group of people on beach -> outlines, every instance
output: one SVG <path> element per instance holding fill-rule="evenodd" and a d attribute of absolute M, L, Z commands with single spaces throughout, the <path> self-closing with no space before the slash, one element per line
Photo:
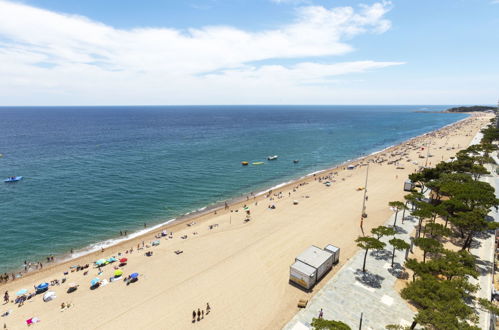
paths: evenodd
<path fill-rule="evenodd" d="M 193 310 L 192 315 L 192 323 L 195 323 L 196 321 L 200 322 L 203 318 L 204 319 L 205 314 L 208 315 L 210 313 L 211 309 L 209 302 L 206 304 L 206 314 L 205 312 L 205 310 L 201 310 L 200 308 L 197 309 L 197 313 L 196 310 Z"/>

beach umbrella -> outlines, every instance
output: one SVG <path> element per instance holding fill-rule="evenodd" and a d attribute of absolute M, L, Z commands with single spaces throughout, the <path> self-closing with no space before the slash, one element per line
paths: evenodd
<path fill-rule="evenodd" d="M 118 261 L 120 261 L 120 263 L 125 263 L 129 260 L 126 258 L 122 258 Z"/>
<path fill-rule="evenodd" d="M 26 289 L 23 289 L 19 290 L 16 294 L 17 296 L 21 296 L 27 293 L 29 291 Z"/>
<path fill-rule="evenodd" d="M 132 273 L 130 276 L 130 278 L 136 278 L 140 275 L 137 273 Z"/>
<path fill-rule="evenodd" d="M 68 283 L 68 287 L 73 288 L 71 287 L 75 287 L 79 286 L 75 283 L 73 281 L 72 283 Z"/>
<path fill-rule="evenodd" d="M 39 284 L 36 288 L 38 290 L 43 290 L 48 289 L 49 285 L 48 283 L 43 283 Z"/>
<path fill-rule="evenodd" d="M 95 278 L 93 279 L 92 279 L 90 283 L 91 283 L 91 286 L 94 286 L 101 281 L 100 280 L 99 278 Z"/>
<path fill-rule="evenodd" d="M 102 265 L 107 263 L 107 260 L 105 259 L 100 259 L 96 261 L 95 264 L 98 265 Z"/>
<path fill-rule="evenodd" d="M 53 300 L 53 299 L 57 297 L 56 296 L 55 292 L 49 291 L 45 293 L 43 297 L 43 301 L 46 302 Z"/>
<path fill-rule="evenodd" d="M 115 277 L 121 276 L 123 273 L 123 271 L 119 269 L 115 271 L 114 274 Z"/>
<path fill-rule="evenodd" d="M 118 261 L 119 260 L 113 257 L 110 258 L 106 261 L 109 263 L 110 263 Z"/>
<path fill-rule="evenodd" d="M 33 317 L 27 320 L 26 321 L 27 325 L 31 325 L 32 324 L 37 323 L 41 320 L 40 319 L 36 317 Z"/>

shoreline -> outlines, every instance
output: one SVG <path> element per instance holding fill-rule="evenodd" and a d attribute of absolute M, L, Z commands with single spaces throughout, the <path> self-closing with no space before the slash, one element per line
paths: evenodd
<path fill-rule="evenodd" d="M 347 165 L 353 165 L 385 152 L 387 152 L 400 146 L 459 124 L 483 113 L 480 112 L 476 113 L 464 113 L 469 116 L 441 127 L 410 138 L 365 155 L 361 155 L 324 169 L 314 171 L 290 180 L 276 184 L 255 193 L 250 192 L 237 197 L 230 198 L 226 200 L 213 203 L 186 213 L 179 216 L 153 225 L 145 229 L 141 229 L 131 233 L 124 237 L 111 238 L 88 245 L 73 252 L 66 252 L 54 256 L 54 261 L 49 263 L 43 263 L 43 268 L 23 272 L 22 267 L 15 271 L 12 270 L 5 273 L 9 274 L 15 274 L 16 278 L 5 282 L 0 282 L 0 287 L 15 282 L 64 266 L 81 261 L 80 263 L 87 264 L 90 257 L 100 255 L 103 249 L 108 252 L 110 250 L 116 253 L 120 250 L 124 250 L 124 246 L 128 243 L 132 246 L 134 246 L 146 239 L 146 235 L 155 235 L 164 230 L 173 232 L 183 228 L 178 228 L 190 221 L 205 221 L 211 216 L 217 215 L 219 211 L 229 213 L 242 207 L 246 201 L 258 202 L 266 197 L 265 195 L 277 190 L 288 190 L 291 186 L 299 184 L 321 174 L 330 174 L 342 168 L 346 169 Z M 225 210 L 225 203 L 227 203 L 229 210 Z M 18 277 L 18 273 L 23 275 Z M 95 260 L 100 259 L 96 256 Z"/>
<path fill-rule="evenodd" d="M 208 213 L 169 227 L 168 231 L 175 231 L 172 237 L 153 238 L 154 231 L 107 249 L 104 253 L 96 252 L 43 270 L 7 284 L 3 289 L 10 292 L 12 300 L 1 308 L 14 312 L 4 320 L 10 328 L 21 328 L 28 318 L 35 316 L 43 321 L 36 326 L 41 329 L 119 329 L 130 327 L 136 329 L 167 328 L 188 330 L 195 326 L 201 330 L 230 328 L 245 329 L 280 329 L 298 312 L 297 301 L 314 299 L 320 291 L 349 261 L 359 250 L 354 239 L 385 222 L 394 212 L 387 206 L 390 201 L 401 200 L 406 193 L 402 188 L 409 174 L 419 170 L 426 162 L 427 148 L 431 148 L 431 158 L 427 158 L 429 166 L 450 157 L 468 145 L 478 131 L 488 123 L 489 116 L 472 116 L 441 129 L 432 131 L 383 150 L 308 176 L 248 201 L 244 199 L 229 210 Z M 331 244 L 341 248 L 340 262 L 311 290 L 306 292 L 289 284 L 289 266 L 298 254 L 311 245 L 322 247 Z M 22 288 L 28 289 L 39 283 L 50 282 L 54 280 L 77 284 L 81 287 L 74 293 L 66 293 L 67 284 L 50 286 L 57 295 L 56 302 L 47 303 L 39 296 L 35 296 L 20 307 L 15 306 L 12 296 Z M 111 280 L 116 269 L 122 269 L 126 275 L 136 272 L 140 274 L 140 282 L 129 285 Z M 367 210 L 368 217 L 361 226 L 359 221 L 364 194 L 363 190 L 368 163 L 370 165 Z M 100 269 L 93 265 L 94 260 L 113 257 L 128 257 L 128 265 L 109 265 Z M 191 322 L 192 310 L 205 306 L 208 301 L 213 309 L 209 316 L 199 322 Z M 106 283 L 104 287 L 93 291 L 89 281 L 97 276 Z M 69 271 L 71 263 L 90 266 L 85 272 Z M 138 248 L 142 238 L 150 246 L 153 240 L 160 240 L 160 245 Z M 244 203 L 251 209 L 251 221 L 245 221 Z M 58 308 L 61 302 L 71 303 L 71 310 Z M 345 168 L 350 163 L 357 166 L 352 170 Z M 356 299 L 347 295 L 344 299 Z M 134 252 L 128 251 L 132 245 Z"/>

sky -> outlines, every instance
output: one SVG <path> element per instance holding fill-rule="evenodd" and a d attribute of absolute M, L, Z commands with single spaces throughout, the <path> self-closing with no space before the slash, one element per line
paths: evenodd
<path fill-rule="evenodd" d="M 499 96 L 499 0 L 379 0 L 375 1 L 317 0 L 197 0 L 172 1 L 92 0 L 81 1 L 59 0 L 38 0 L 8 1 L 0 0 L 0 106 L 25 105 L 202 105 L 259 104 L 357 104 L 496 104 Z"/>

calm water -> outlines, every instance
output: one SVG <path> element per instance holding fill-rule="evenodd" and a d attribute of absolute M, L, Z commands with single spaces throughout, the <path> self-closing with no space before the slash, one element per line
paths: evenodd
<path fill-rule="evenodd" d="M 145 224 L 156 224 L 210 204 L 253 191 L 258 191 L 284 181 L 355 158 L 464 118 L 463 114 L 414 113 L 415 110 L 443 110 L 448 106 L 230 106 L 222 107 L 82 107 L 0 108 L 0 178 L 17 175 L 26 177 L 21 183 L 0 185 L 0 272 L 20 267 L 24 260 L 42 260 L 45 256 L 82 248 L 119 235 L 120 230 L 137 231 Z M 241 167 L 240 161 L 266 161 L 267 155 L 279 154 L 279 160 L 259 166 Z M 292 159 L 300 159 L 299 164 L 293 164 Z"/>

